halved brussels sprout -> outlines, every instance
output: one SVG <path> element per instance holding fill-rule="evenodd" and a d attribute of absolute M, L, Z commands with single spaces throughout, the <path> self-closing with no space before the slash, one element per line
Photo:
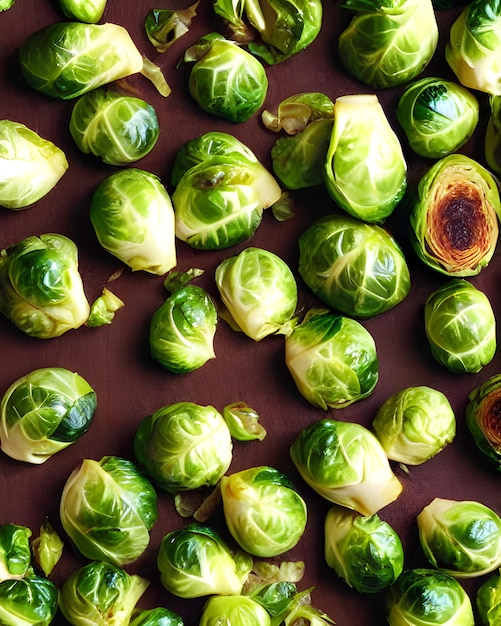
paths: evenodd
<path fill-rule="evenodd" d="M 43 577 L 34 575 L 18 579 L 10 579 L 0 582 L 0 623 L 5 626 L 48 626 L 55 618 L 58 608 L 58 589 L 54 583 Z"/>
<path fill-rule="evenodd" d="M 0 526 L 0 582 L 5 580 L 22 578 L 31 573 L 31 557 L 30 538 L 33 532 L 28 527 L 11 523 L 7 523 Z"/>
<path fill-rule="evenodd" d="M 404 131 L 411 148 L 416 154 L 429 158 L 440 159 L 454 152 L 469 140 L 477 125 L 479 117 L 479 104 L 477 98 L 463 86 L 439 77 L 426 77 L 415 81 L 406 87 L 399 100 L 396 111 L 397 118 Z"/>
<path fill-rule="evenodd" d="M 64 152 L 53 143 L 21 123 L 3 119 L 0 124 L 0 206 L 15 210 L 23 209 L 32 205 L 46 195 L 57 184 L 68 168 L 68 162 Z"/>
<path fill-rule="evenodd" d="M 328 306 L 351 317 L 362 318 L 372 318 L 390 309 L 400 303 L 408 294 L 411 286 L 409 269 L 401 248 L 390 233 L 378 225 L 365 223 L 352 217 L 333 214 L 316 220 L 299 238 L 299 273 L 312 292 Z"/>
<path fill-rule="evenodd" d="M 60 519 L 65 532 L 78 550 L 89 559 L 103 560 L 120 567 L 137 559 L 147 549 L 150 539 L 149 532 L 157 520 L 158 515 L 157 494 L 149 481 L 131 461 L 113 456 L 106 456 L 99 461 L 84 459 L 72 472 L 64 485 L 60 502 Z"/>
<path fill-rule="evenodd" d="M 476 444 L 483 455 L 497 470 L 501 472 L 501 373 L 492 376 L 470 392 L 465 412 L 467 426 Z"/>
<path fill-rule="evenodd" d="M 475 602 L 478 614 L 480 618 L 480 623 L 484 626 L 497 626 L 501 621 L 501 571 L 499 571 L 487 579 L 478 589 Z"/>
<path fill-rule="evenodd" d="M 78 328 L 85 323 L 90 312 L 90 306 L 87 300 L 78 268 L 78 251 L 75 243 L 63 235 L 49 233 L 38 236 L 31 236 L 0 251 L 0 312 L 27 335 L 44 339 L 57 337 L 70 330 Z"/>
<path fill-rule="evenodd" d="M 5 392 L 1 400 L 0 409 L 0 446 L 3 452 L 15 459 L 35 464 L 40 464 L 46 461 L 59 451 L 69 446 L 85 434 L 90 427 L 97 405 L 96 393 L 86 380 L 77 373 L 60 367 L 36 369 L 13 382 Z"/>
<path fill-rule="evenodd" d="M 211 597 L 206 603 L 203 608 L 199 624 L 199 626 L 216 626 L 219 624 L 254 626 L 271 626 L 271 617 L 264 607 L 253 599 L 247 596 L 241 595 L 221 595 Z"/>
<path fill-rule="evenodd" d="M 306 504 L 287 476 L 275 468 L 267 466 L 260 466 L 242 470 L 221 478 L 220 488 L 225 520 L 230 532 L 239 545 L 250 554 L 262 557 L 271 557 L 280 555 L 296 546 L 305 531 L 307 518 Z"/>
<path fill-rule="evenodd" d="M 416 516 L 420 542 L 426 557 L 432 565 L 455 577 L 478 577 L 492 572 L 501 566 L 501 518 L 491 509 L 482 503 L 474 501 L 458 501 L 441 498 L 435 498 Z"/>
<path fill-rule="evenodd" d="M 138 426 L 133 442 L 135 455 L 139 464 L 162 489 L 171 493 L 197 489 L 204 486 L 214 486 L 228 469 L 232 459 L 232 442 L 229 429 L 222 415 L 213 406 L 203 406 L 190 402 L 179 402 L 161 408 L 143 419 Z"/>
<path fill-rule="evenodd" d="M 476 373 L 493 360 L 497 347 L 496 332 L 496 319 L 490 302 L 487 296 L 465 279 L 456 278 L 449 281 L 430 294 L 424 304 L 424 327 L 431 351 L 437 362 L 449 370 L 458 373 Z"/>
<path fill-rule="evenodd" d="M 442 392 L 427 386 L 416 386 L 402 389 L 391 396 L 380 406 L 372 423 L 372 427 L 386 452 L 389 459 L 409 465 L 418 465 L 433 457 L 456 438 L 456 420 L 454 411 L 448 399 Z"/>
<path fill-rule="evenodd" d="M 433 164 L 418 182 L 417 198 L 411 210 L 410 220 L 412 244 L 419 258 L 429 267 L 445 275 L 465 277 L 477 275 L 490 261 L 494 253 L 498 239 L 501 208 L 499 193 L 496 182 L 490 173 L 476 161 L 462 154 L 451 154 Z"/>
<path fill-rule="evenodd" d="M 327 419 L 323 419 L 309 425 L 301 431 L 290 447 L 290 455 L 301 476 L 310 487 L 327 500 L 354 510 L 364 515 L 372 515 L 398 498 L 402 491 L 403 486 L 393 472 L 385 452 L 379 441 L 373 433 L 358 423 Z"/>
<path fill-rule="evenodd" d="M 65 16 L 73 20 L 88 23 L 96 23 L 100 21 L 106 7 L 107 0 L 58 0 L 60 6 Z"/>

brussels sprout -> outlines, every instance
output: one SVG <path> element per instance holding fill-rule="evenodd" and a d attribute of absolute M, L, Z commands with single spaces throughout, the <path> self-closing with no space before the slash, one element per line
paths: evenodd
<path fill-rule="evenodd" d="M 86 23 L 91 23 L 96 24 L 102 18 L 108 0 L 58 0 L 64 15 L 70 19 Z"/>
<path fill-rule="evenodd" d="M 225 259 L 216 267 L 215 274 L 216 284 L 223 303 L 234 325 L 252 339 L 258 341 L 272 334 L 287 334 L 295 323 L 292 317 L 296 310 L 298 294 L 296 280 L 288 265 L 277 255 L 265 249 L 249 246 L 236 255 Z"/>
<path fill-rule="evenodd" d="M 5 392 L 0 402 L 0 446 L 3 452 L 15 459 L 35 464 L 41 464 L 59 451 L 69 446 L 86 433 L 91 424 L 97 404 L 95 391 L 82 376 L 64 368 L 56 367 L 36 369 L 13 382 Z"/>
<path fill-rule="evenodd" d="M 145 31 L 150 43 L 154 46 L 157 53 L 164 53 L 181 37 L 188 32 L 192 19 L 197 15 L 196 11 L 199 4 L 199 0 L 185 9 L 174 10 L 160 9 L 151 9 L 146 16 L 144 23 Z"/>
<path fill-rule="evenodd" d="M 290 447 L 290 455 L 301 476 L 310 487 L 328 501 L 350 508 L 364 515 L 371 515 L 398 498 L 404 488 L 391 469 L 387 456 L 379 441 L 373 433 L 360 424 L 329 419 L 323 419 L 303 428 Z"/>
<path fill-rule="evenodd" d="M 440 273 L 447 275 L 464 277 L 477 275 L 489 262 L 493 255 L 498 240 L 499 226 L 498 221 L 501 211 L 499 192 L 495 181 L 489 172 L 473 159 L 461 154 L 451 154 L 433 164 L 418 182 L 416 202 L 412 206 L 410 218 L 412 244 L 418 256 L 426 265 Z"/>
<path fill-rule="evenodd" d="M 501 93 L 501 75 L 498 56 L 501 39 L 500 31 L 501 19 L 501 11 L 498 0 L 472 0 L 461 12 L 451 26 L 449 32 L 449 39 L 446 43 L 445 52 L 445 59 L 461 83 L 467 87 L 491 94 Z"/>
<path fill-rule="evenodd" d="M 328 306 L 351 317 L 362 318 L 372 318 L 396 306 L 408 295 L 411 286 L 409 270 L 402 250 L 389 232 L 376 224 L 366 224 L 352 217 L 332 214 L 316 220 L 299 238 L 299 273 L 312 292 Z"/>
<path fill-rule="evenodd" d="M 121 299 L 105 287 L 103 290 L 101 295 L 92 303 L 89 316 L 86 322 L 86 326 L 91 327 L 98 327 L 106 324 L 110 324 L 114 318 L 115 312 L 124 306 L 125 304 Z"/>
<path fill-rule="evenodd" d="M 324 548 L 326 562 L 348 585 L 363 594 L 377 593 L 394 583 L 403 570 L 404 556 L 403 545 L 396 531 L 376 514 L 365 516 L 340 506 L 333 506 L 329 510 L 325 519 L 324 528 L 325 541 Z"/>
<path fill-rule="evenodd" d="M 43 138 L 34 131 L 22 124 L 5 119 L 0 121 L 0 167 L 1 171 L 0 184 L 0 206 L 9 209 L 18 210 L 31 206 L 52 190 L 64 174 L 68 168 L 68 162 L 63 151 L 50 141 Z"/>
<path fill-rule="evenodd" d="M 242 552 L 233 553 L 221 537 L 211 527 L 195 524 L 190 525 L 167 533 L 161 542 L 157 558 L 157 565 L 161 575 L 161 582 L 170 593 L 183 598 L 193 598 L 211 595 L 240 594 L 244 583 L 252 567 L 252 557 Z"/>
<path fill-rule="evenodd" d="M 101 626 L 127 626 L 136 604 L 149 585 L 148 581 L 137 575 L 132 575 L 115 565 L 98 561 L 92 561 L 71 573 L 64 582 L 60 591 L 59 606 L 64 617 L 74 626 L 86 626 L 91 623 Z"/>
<path fill-rule="evenodd" d="M 184 622 L 180 616 L 165 608 L 158 607 L 153 609 L 135 609 L 130 622 L 130 626 L 184 626 Z"/>
<path fill-rule="evenodd" d="M 15 1 L 16 0 L 0 0 L 0 11 L 5 11 L 11 8 L 13 5 Z"/>
<path fill-rule="evenodd" d="M 224 249 L 245 241 L 252 236 L 262 220 L 264 210 L 270 207 L 280 199 L 282 191 L 275 179 L 260 162 L 233 155 L 215 156 L 188 169 L 182 177 L 172 195 L 175 214 L 175 232 L 177 237 L 192 247 L 199 249 Z"/>
<path fill-rule="evenodd" d="M 250 591 L 246 590 L 245 595 L 247 595 L 264 607 L 271 617 L 275 617 L 280 616 L 288 611 L 294 599 L 298 593 L 296 584 L 288 581 L 277 581 L 272 583 L 263 584 Z"/>
<path fill-rule="evenodd" d="M 11 579 L 0 582 L 0 623 L 4 626 L 47 626 L 54 620 L 58 607 L 58 590 L 54 583 L 45 578 L 37 576 L 32 576 L 19 579 Z"/>
<path fill-rule="evenodd" d="M 156 144 L 159 134 L 159 124 L 155 109 L 141 98 L 121 94 L 102 86 L 81 96 L 74 105 L 70 117 L 69 130 L 78 148 L 85 154 L 92 154 L 108 165 L 122 166 L 136 162 L 149 154 Z"/>
<path fill-rule="evenodd" d="M 417 522 L 420 542 L 426 557 L 432 565 L 455 577 L 477 577 L 492 572 L 501 566 L 501 518 L 491 509 L 482 503 L 474 501 L 457 501 L 440 498 L 436 498 L 417 515 Z"/>
<path fill-rule="evenodd" d="M 372 94 L 338 96 L 334 104 L 334 121 L 326 157 L 324 177 L 328 192 L 341 208 L 351 215 L 366 222 L 375 223 L 384 222 L 391 214 L 404 195 L 407 185 L 407 166 L 398 137 L 392 129 L 377 96 Z"/>
<path fill-rule="evenodd" d="M 448 444 L 454 440 L 456 433 L 456 420 L 454 411 L 448 399 L 442 392 L 427 386 L 416 386 L 403 389 L 390 396 L 379 408 L 373 421 L 372 426 L 389 459 L 409 465 L 418 465 L 432 458 Z"/>
<path fill-rule="evenodd" d="M 0 583 L 5 580 L 22 578 L 31 572 L 31 551 L 30 544 L 31 530 L 27 527 L 11 523 L 7 523 L 0 526 Z"/>
<path fill-rule="evenodd" d="M 222 415 L 226 422 L 233 438 L 239 441 L 263 440 L 267 433 L 266 429 L 259 423 L 259 414 L 243 402 L 236 402 L 224 407 Z"/>
<path fill-rule="evenodd" d="M 266 128 L 275 132 L 283 130 L 289 135 L 295 135 L 305 130 L 307 126 L 316 121 L 328 119 L 332 121 L 334 114 L 334 104 L 328 96 L 320 92 L 302 92 L 288 97 L 281 101 L 275 111 L 264 110 L 261 117 Z"/>
<path fill-rule="evenodd" d="M 348 317 L 321 310 L 310 310 L 301 324 L 297 325 L 285 339 L 285 363 L 302 395 L 313 405 L 325 410 L 329 408 L 343 408 L 370 395 L 376 386 L 379 376 L 379 368 L 375 342 L 369 331 L 359 322 Z"/>
<path fill-rule="evenodd" d="M 66 533 L 78 550 L 89 559 L 103 560 L 119 567 L 136 560 L 146 549 L 149 543 L 149 532 L 158 518 L 157 496 L 151 484 L 131 461 L 112 456 L 105 456 L 99 461 L 84 459 L 72 472 L 65 483 L 60 500 L 60 516 L 62 525 Z"/>
<path fill-rule="evenodd" d="M 427 298 L 424 308 L 424 326 L 431 351 L 437 362 L 452 372 L 463 373 L 477 373 L 494 358 L 496 350 L 496 319 L 488 297 L 467 280 L 455 278 L 440 287 Z"/>
<path fill-rule="evenodd" d="M 346 29 L 339 36 L 338 47 L 341 60 L 346 69 L 357 79 L 374 88 L 388 88 L 403 84 L 418 76 L 430 62 L 437 48 L 439 31 L 431 0 L 343 0 L 342 6 L 357 12 Z"/>
<path fill-rule="evenodd" d="M 423 568 L 417 568 L 404 571 L 394 584 L 390 588 L 387 595 L 387 619 L 390 626 L 420 626 L 427 624 L 438 626 L 475 626 L 474 617 L 471 602 L 466 592 L 456 579 L 444 572 Z"/>
<path fill-rule="evenodd" d="M 501 471 L 501 430 L 500 426 L 501 414 L 500 410 L 501 402 L 501 373 L 491 377 L 470 392 L 465 412 L 467 426 L 477 446 L 484 457 L 496 470 Z"/>
<path fill-rule="evenodd" d="M 287 476 L 274 468 L 267 466 L 260 466 L 242 470 L 221 478 L 220 488 L 225 520 L 230 532 L 239 545 L 250 554 L 262 557 L 270 557 L 280 555 L 296 546 L 305 531 L 307 516 L 306 504 Z"/>
<path fill-rule="evenodd" d="M 202 110 L 235 123 L 242 123 L 251 118 L 261 107 L 267 94 L 268 80 L 265 69 L 260 61 L 236 43 L 225 38 L 217 33 L 208 33 L 186 51 L 184 58 L 185 62 L 195 62 L 191 69 L 189 80 L 189 92 L 194 100 Z"/>
<path fill-rule="evenodd" d="M 429 158 L 440 159 L 455 151 L 469 140 L 477 126 L 479 115 L 479 104 L 477 98 L 464 87 L 453 82 L 436 77 L 426 77 L 415 81 L 406 87 L 398 102 L 396 112 L 397 118 L 405 133 L 411 149 L 419 155 Z"/>
<path fill-rule="evenodd" d="M 37 91 L 54 98 L 65 99 L 72 99 L 101 86 L 142 71 L 143 65 L 143 58 L 126 29 L 119 25 L 111 23 L 97 24 L 87 24 L 79 22 L 62 22 L 51 24 L 32 34 L 20 45 L 19 58 L 21 72 L 28 84 Z"/>
<path fill-rule="evenodd" d="M 501 95 L 497 96 L 490 95 L 489 99 L 490 113 L 485 133 L 485 159 L 490 170 L 497 174 L 501 174 Z"/>
<path fill-rule="evenodd" d="M 476 603 L 477 612 L 480 618 L 480 623 L 485 626 L 497 626 L 501 620 L 501 574 L 499 571 L 491 576 L 478 588 L 476 596 Z"/>
<path fill-rule="evenodd" d="M 199 626 L 218 626 L 223 624 L 229 626 L 271 626 L 271 618 L 269 614 L 263 606 L 248 596 L 238 595 L 222 595 L 209 598 L 202 610 Z"/>
<path fill-rule="evenodd" d="M 309 46 L 316 39 L 322 24 L 323 9 L 321 0 L 236 0 L 214 0 L 214 11 L 222 18 L 232 38 L 241 42 L 248 34 L 249 40 L 247 44 L 250 51 L 270 65 L 280 63 Z"/>
<path fill-rule="evenodd" d="M 229 429 L 222 415 L 213 406 L 203 406 L 190 402 L 179 402 L 161 408 L 142 420 L 137 429 L 133 442 L 135 455 L 139 464 L 162 489 L 172 493 L 179 491 L 193 490 L 205 486 L 214 486 L 227 470 L 232 460 L 232 442 Z"/>
<path fill-rule="evenodd" d="M 64 547 L 64 543 L 47 518 L 46 517 L 40 528 L 40 535 L 34 539 L 32 543 L 32 549 L 33 555 L 37 564 L 48 578 L 62 556 Z"/>
<path fill-rule="evenodd" d="M 90 218 L 100 245 L 127 265 L 134 271 L 141 270 L 157 275 L 164 274 L 175 266 L 177 261 L 176 257 L 174 212 L 171 199 L 164 186 L 156 175 L 138 168 L 128 168 L 116 172 L 105 178 L 94 191 L 90 207 Z"/>
<path fill-rule="evenodd" d="M 0 251 L 0 312 L 27 335 L 44 339 L 57 337 L 70 330 L 78 328 L 87 320 L 90 310 L 90 306 L 86 298 L 81 277 L 78 268 L 78 251 L 75 243 L 63 235 L 50 233 L 37 236 L 31 236 Z"/>

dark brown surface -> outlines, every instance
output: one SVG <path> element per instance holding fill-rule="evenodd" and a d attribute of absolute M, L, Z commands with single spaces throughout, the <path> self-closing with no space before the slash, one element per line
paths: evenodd
<path fill-rule="evenodd" d="M 229 402 L 245 401 L 257 411 L 269 434 L 263 442 L 235 444 L 231 471 L 261 464 L 274 465 L 296 481 L 308 503 L 309 519 L 306 533 L 295 550 L 283 558 L 305 559 L 306 573 L 301 589 L 314 584 L 313 603 L 328 613 L 339 626 L 376 626 L 384 624 L 383 595 L 362 598 L 325 566 L 323 555 L 323 521 L 329 505 L 301 482 L 289 457 L 289 446 L 302 427 L 327 415 L 309 405 L 299 394 L 284 364 L 283 337 L 270 337 L 257 344 L 220 322 L 215 341 L 216 358 L 191 375 L 172 375 L 151 360 L 148 347 L 148 327 L 152 314 L 166 297 L 161 278 L 126 270 L 111 288 L 126 303 L 111 325 L 96 329 L 80 328 L 54 340 L 37 340 L 24 335 L 5 319 L 0 319 L 0 390 L 2 394 L 16 378 L 38 367 L 62 366 L 81 373 L 97 391 L 98 407 L 92 427 L 82 439 L 41 466 L 29 466 L 0 454 L 0 523 L 12 522 L 29 526 L 35 534 L 47 515 L 59 529 L 58 503 L 66 477 L 82 459 L 116 455 L 132 458 L 132 441 L 138 422 L 159 407 L 184 400 L 213 405 L 221 410 Z M 500 354 L 477 375 L 451 374 L 439 366 L 430 355 L 423 330 L 423 304 L 429 293 L 444 282 L 444 278 L 421 265 L 409 247 L 407 237 L 407 206 L 404 200 L 388 223 L 407 254 L 413 283 L 410 295 L 393 310 L 365 323 L 377 342 L 381 376 L 372 396 L 345 409 L 328 412 L 334 418 L 356 421 L 369 426 L 379 406 L 393 393 L 410 385 L 426 384 L 445 392 L 457 413 L 458 429 L 456 440 L 435 458 L 405 474 L 397 465 L 394 469 L 405 487 L 402 495 L 379 513 L 398 530 L 406 549 L 405 567 L 427 565 L 418 544 L 415 517 L 434 497 L 478 500 L 500 512 L 499 477 L 481 459 L 467 431 L 464 419 L 464 406 L 470 391 L 500 369 Z M 72 103 L 56 101 L 37 94 L 24 83 L 17 66 L 17 48 L 34 31 L 62 18 L 55 0 L 16 0 L 14 7 L 0 16 L 0 117 L 22 122 L 64 149 L 71 167 L 54 190 L 31 208 L 16 212 L 0 208 L 0 249 L 36 233 L 59 232 L 72 238 L 79 247 L 80 267 L 89 301 L 95 299 L 111 274 L 121 265 L 98 246 L 88 216 L 89 200 L 97 184 L 114 170 L 78 152 L 67 129 Z M 125 81 L 156 108 L 162 130 L 156 148 L 136 165 L 159 175 L 167 184 L 174 154 L 184 142 L 210 129 L 230 132 L 250 146 L 267 166 L 275 135 L 263 128 L 259 115 L 238 126 L 202 113 L 190 99 L 187 88 L 187 70 L 174 67 L 187 46 L 205 32 L 221 29 L 208 0 L 203 0 L 190 32 L 163 56 L 154 53 L 142 30 L 145 15 L 156 3 L 140 1 L 126 3 L 110 0 L 103 20 L 125 25 L 141 50 L 163 68 L 172 87 L 172 96 L 164 100 L 144 77 L 136 76 Z M 322 91 L 333 99 L 340 95 L 372 91 L 348 78 L 337 59 L 337 38 L 351 16 L 330 0 L 326 1 L 321 35 L 307 50 L 279 66 L 267 68 L 270 85 L 265 107 L 272 108 L 283 98 L 302 91 Z M 267 213 L 251 244 L 271 249 L 282 257 L 297 274 L 297 239 L 313 219 L 336 209 L 323 187 L 294 193 L 297 203 L 295 218 L 282 224 Z M 155 560 L 160 540 L 165 533 L 185 523 L 174 511 L 171 498 L 159 492 L 160 513 L 147 553 L 127 569 L 147 577 L 152 584 L 139 603 L 141 607 L 165 606 L 180 614 L 188 626 L 196 625 L 204 600 L 177 600 L 161 588 Z M 206 271 L 198 283 L 216 297 L 213 272 L 218 263 L 244 246 L 220 252 L 198 252 L 178 242 L 178 269 L 201 267 Z M 489 266 L 471 281 L 489 296 L 496 315 L 501 307 L 500 275 L 501 261 L 497 253 Z M 439 12 L 441 38 L 435 58 L 425 73 L 453 78 L 443 59 L 443 48 L 450 23 L 459 10 Z M 483 135 L 488 111 L 486 98 L 480 94 L 481 118 L 476 134 L 462 151 L 483 161 Z M 68 547 L 53 575 L 59 585 L 68 573 L 83 562 Z M 393 113 L 402 88 L 377 92 L 390 120 L 403 141 Z M 409 166 L 409 189 L 430 164 L 412 155 L 404 143 Z M 305 307 L 316 302 L 299 280 L 301 305 Z M 462 582 L 472 596 L 483 579 Z M 66 623 L 58 616 L 56 624 Z"/>

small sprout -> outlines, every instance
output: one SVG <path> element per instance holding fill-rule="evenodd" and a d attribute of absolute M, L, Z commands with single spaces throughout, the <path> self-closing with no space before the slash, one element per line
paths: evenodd
<path fill-rule="evenodd" d="M 35 575 L 31 575 L 18 579 L 8 579 L 0 582 L 0 603 L 1 619 L 4 624 L 35 626 L 50 624 L 55 618 L 58 608 L 58 587 L 47 578 Z"/>
<path fill-rule="evenodd" d="M 98 327 L 104 325 L 109 324 L 113 321 L 116 311 L 123 307 L 125 304 L 121 299 L 105 287 L 102 292 L 101 296 L 96 299 L 91 306 L 90 314 L 87 320 L 86 325 L 89 327 Z"/>
<path fill-rule="evenodd" d="M 61 8 L 65 16 L 71 20 L 95 24 L 101 20 L 108 0 L 58 0 Z"/>
<path fill-rule="evenodd" d="M 240 441 L 248 441 L 257 440 L 262 441 L 265 437 L 267 433 L 266 429 L 259 423 L 259 414 L 245 403 L 241 402 L 236 402 L 224 407 L 222 414 L 230 430 L 231 436 Z"/>
<path fill-rule="evenodd" d="M 476 607 L 482 626 L 497 626 L 501 621 L 501 571 L 498 571 L 491 576 L 478 588 L 476 598 Z"/>
<path fill-rule="evenodd" d="M 245 624 L 245 626 L 271 626 L 271 617 L 268 611 L 258 602 L 250 597 L 241 595 L 220 595 L 209 598 L 203 608 L 199 623 L 199 626 L 210 626 L 214 624 Z"/>
<path fill-rule="evenodd" d="M 40 535 L 32 541 L 32 548 L 35 561 L 48 578 L 59 561 L 63 553 L 64 543 L 48 519 L 46 519 L 40 528 Z"/>
<path fill-rule="evenodd" d="M 199 0 L 185 9 L 174 10 L 160 9 L 151 9 L 146 16 L 144 25 L 147 36 L 157 53 L 164 53 L 179 39 L 188 32 L 193 19 L 197 14 L 197 9 L 199 4 Z"/>

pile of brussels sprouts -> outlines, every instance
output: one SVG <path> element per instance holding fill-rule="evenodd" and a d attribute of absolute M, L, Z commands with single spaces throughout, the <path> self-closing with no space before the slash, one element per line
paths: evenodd
<path fill-rule="evenodd" d="M 168 182 L 136 165 L 161 142 L 162 132 L 155 108 L 120 82 L 138 73 L 150 78 L 164 97 L 171 91 L 160 69 L 141 52 L 124 27 L 104 21 L 106 0 L 59 0 L 64 19 L 29 35 L 19 49 L 18 65 L 26 87 L 52 99 L 72 101 L 67 131 L 81 153 L 116 169 L 95 187 L 88 210 L 98 245 L 129 269 L 161 277 L 167 294 L 149 321 L 148 342 L 150 358 L 173 375 L 188 375 L 216 357 L 214 342 L 220 320 L 255 343 L 282 336 L 284 365 L 300 397 L 323 414 L 299 432 L 288 449 L 300 486 L 272 463 L 232 471 L 234 442 L 261 441 L 268 435 L 255 410 L 241 401 L 219 409 L 184 400 L 160 407 L 137 424 L 130 457 L 82 458 L 65 480 L 58 509 L 63 539 L 47 519 L 34 539 L 30 528 L 9 521 L 0 526 L 0 624 L 50 625 L 59 610 L 70 625 L 182 626 L 184 620 L 166 607 L 138 608 L 150 581 L 128 570 L 147 551 L 159 516 L 159 498 L 171 497 L 179 514 L 179 527 L 164 533 L 155 558 L 160 582 L 168 594 L 185 599 L 204 598 L 199 626 L 328 626 L 336 618 L 315 607 L 313 590 L 299 588 L 308 564 L 291 558 L 310 521 L 303 488 L 330 504 L 323 525 L 324 561 L 334 576 L 363 596 L 384 594 L 384 617 L 390 626 L 431 624 L 500 626 L 501 620 L 501 516 L 482 502 L 435 497 L 414 516 L 425 567 L 407 569 L 403 541 L 379 512 L 399 498 L 405 488 L 395 466 L 404 472 L 433 458 L 456 439 L 456 414 L 447 396 L 435 388 L 419 384 L 399 390 L 380 405 L 370 427 L 324 414 L 360 402 L 374 393 L 380 377 L 377 344 L 366 323 L 400 305 L 411 292 L 411 273 L 404 249 L 390 230 L 392 215 L 407 203 L 409 242 L 417 260 L 445 281 L 423 301 L 422 326 L 430 357 L 451 374 L 477 374 L 494 359 L 497 350 L 496 315 L 487 296 L 471 281 L 493 260 L 498 240 L 501 203 L 497 177 L 501 172 L 501 73 L 499 69 L 501 3 L 493 0 L 467 2 L 450 28 L 444 58 L 458 81 L 423 75 L 438 47 L 437 11 L 453 4 L 428 0 L 349 0 L 339 3 L 349 18 L 336 43 L 342 68 L 365 89 L 335 98 L 316 91 L 293 94 L 266 110 L 269 68 L 289 61 L 315 41 L 323 23 L 321 0 L 214 0 L 212 9 L 225 34 L 210 31 L 185 50 L 179 65 L 190 64 L 186 90 L 203 113 L 238 125 L 259 114 L 265 129 L 278 134 L 269 155 L 271 168 L 232 133 L 212 130 L 186 141 L 176 153 Z M 32 234 L 0 251 L 0 313 L 27 337 L 50 340 L 77 329 L 110 324 L 124 303 L 107 286 L 93 303 L 86 296 L 75 243 L 62 233 Z M 59 366 L 35 369 L 11 383 L 0 401 L 0 450 L 16 461 L 39 465 L 84 437 L 92 427 L 99 400 L 91 384 L 77 373 Z M 61 148 L 20 122 L 0 119 L 0 207 L 15 211 L 27 209 L 52 192 L 70 167 Z M 298 263 L 295 269 L 270 250 L 249 243 L 268 211 L 279 221 L 293 217 L 290 192 L 323 186 L 335 208 L 310 224 L 297 240 Z M 465 411 L 466 426 L 488 469 L 501 471 L 500 373 L 471 388 Z M 160 55 L 189 30 L 199 2 L 183 10 L 152 9 L 144 18 L 145 36 Z M 205 270 L 177 267 L 180 243 L 192 250 L 224 254 L 213 271 L 214 297 L 195 283 Z M 477 129 L 484 95 L 489 105 L 483 164 L 460 152 Z M 64 552 L 64 539 L 87 563 L 70 573 L 59 590 L 50 578 Z M 374 90 L 400 87 L 394 130 Z M 414 189 L 409 189 L 407 155 L 412 152 L 428 164 Z M 485 576 L 473 602 L 458 580 Z M 317 306 L 301 306 L 300 281 Z M 211 522 L 219 514 L 224 522 L 225 536 Z M 10 9 L 14 1 L 0 2 L 0 12 Z"/>

